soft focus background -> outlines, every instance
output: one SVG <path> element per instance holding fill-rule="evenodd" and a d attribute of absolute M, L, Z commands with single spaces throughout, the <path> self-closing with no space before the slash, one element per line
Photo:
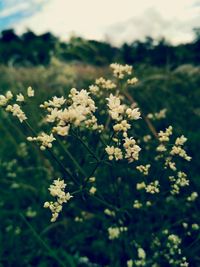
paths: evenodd
<path fill-rule="evenodd" d="M 10 90 L 14 92 L 24 92 L 28 86 L 32 86 L 36 93 L 35 103 L 29 107 L 28 113 L 32 115 L 32 124 L 38 126 L 42 122 L 35 105 L 55 95 L 60 96 L 67 93 L 72 87 L 85 88 L 96 78 L 105 75 L 110 75 L 108 67 L 111 62 L 127 63 L 134 66 L 136 75 L 140 80 L 134 91 L 134 96 L 142 108 L 145 114 L 158 112 L 162 109 L 167 109 L 166 119 L 155 123 L 155 127 L 162 128 L 173 125 L 176 134 L 184 134 L 188 139 L 188 153 L 193 159 L 188 168 L 192 183 L 195 191 L 199 192 L 200 186 L 199 164 L 200 152 L 200 11 L 200 0 L 190 0 L 162 1 L 158 0 L 144 1 L 126 0 L 122 1 L 110 0 L 73 0 L 0 0 L 0 94 Z M 0 262 L 0 266 L 38 266 L 42 267 L 57 266 L 106 266 L 107 254 L 111 253 L 112 247 L 105 252 L 103 237 L 98 231 L 93 233 L 91 224 L 86 222 L 83 228 L 76 224 L 70 225 L 67 219 L 79 216 L 84 209 L 91 212 L 88 216 L 93 216 L 90 205 L 80 201 L 71 206 L 58 222 L 54 224 L 49 223 L 50 213 L 42 207 L 43 203 L 48 197 L 47 189 L 50 179 L 60 174 L 58 166 L 54 165 L 51 157 L 40 152 L 31 144 L 27 144 L 24 135 L 28 134 L 24 128 L 14 119 L 0 111 Z M 191 267 L 200 266 L 199 251 L 199 242 L 189 251 L 194 259 Z M 198 204 L 195 211 L 197 219 L 200 215 Z M 101 258 L 102 265 L 92 264 L 92 262 L 100 262 Z M 99 239 L 94 241 L 94 236 L 100 234 Z M 64 159 L 67 165 L 71 166 L 68 159 Z M 95 229 L 102 226 L 98 225 Z"/>

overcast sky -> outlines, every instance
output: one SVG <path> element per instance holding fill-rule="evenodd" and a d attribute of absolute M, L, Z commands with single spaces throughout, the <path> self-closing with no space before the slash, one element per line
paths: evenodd
<path fill-rule="evenodd" d="M 174 43 L 185 42 L 190 41 L 193 37 L 192 29 L 195 27 L 200 27 L 200 0 L 0 0 L 0 30 L 11 27 L 15 28 L 17 32 L 21 33 L 28 28 L 38 33 L 49 31 L 53 32 L 56 36 L 60 36 L 62 39 L 66 39 L 73 34 L 80 35 L 87 38 L 101 40 L 109 40 L 116 44 L 119 44 L 125 41 L 130 42 L 136 39 L 142 39 L 148 35 L 156 38 L 163 37 Z"/>

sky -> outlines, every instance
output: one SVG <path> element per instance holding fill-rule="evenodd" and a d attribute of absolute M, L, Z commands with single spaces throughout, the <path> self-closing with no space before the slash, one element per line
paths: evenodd
<path fill-rule="evenodd" d="M 191 41 L 193 37 L 192 29 L 196 27 L 200 27 L 200 0 L 108 0 L 0 0 L 0 30 L 13 27 L 19 34 L 27 30 L 25 29 L 30 29 L 39 34 L 50 31 L 63 40 L 67 40 L 70 36 L 75 35 L 81 36 L 89 39 L 102 40 L 106 40 L 118 45 L 124 42 L 131 42 L 137 39 L 143 39 L 147 36 L 158 38 L 164 37 L 169 41 L 174 44 Z"/>

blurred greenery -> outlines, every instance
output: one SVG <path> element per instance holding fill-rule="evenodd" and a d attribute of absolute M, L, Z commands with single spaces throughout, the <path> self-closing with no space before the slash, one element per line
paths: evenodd
<path fill-rule="evenodd" d="M 22 65 L 26 66 L 47 65 L 50 63 L 52 56 L 53 56 L 65 62 L 82 62 L 97 65 L 107 65 L 113 62 L 126 63 L 130 64 L 145 63 L 155 66 L 166 66 L 174 68 L 182 64 L 200 64 L 200 58 L 199 54 L 200 48 L 200 29 L 196 28 L 194 31 L 194 40 L 190 43 L 180 44 L 176 46 L 169 43 L 163 38 L 156 40 L 148 36 L 144 41 L 136 40 L 130 44 L 125 43 L 120 46 L 122 47 L 116 47 L 106 42 L 101 42 L 93 40 L 87 40 L 80 37 L 72 36 L 68 42 L 63 42 L 49 32 L 41 35 L 37 35 L 29 30 L 21 35 L 16 34 L 13 29 L 8 29 L 1 32 L 0 37 L 0 63 L 11 66 Z"/>
<path fill-rule="evenodd" d="M 197 31 L 194 43 L 172 46 L 161 40 L 157 43 L 149 37 L 145 42 L 135 41 L 132 45 L 125 44 L 119 48 L 114 48 L 109 44 L 86 40 L 74 37 L 67 43 L 62 43 L 50 33 L 38 36 L 29 31 L 18 37 L 12 30 L 2 32 L 0 40 L 0 93 L 4 93 L 8 90 L 15 92 L 25 92 L 27 87 L 31 85 L 35 90 L 36 97 L 26 107 L 26 113 L 31 116 L 31 122 L 38 130 L 42 122 L 39 113 L 39 104 L 53 96 L 66 96 L 72 87 L 86 88 L 98 77 L 110 75 L 107 64 L 116 60 L 134 65 L 136 75 L 140 80 L 137 86 L 132 89 L 131 93 L 145 114 L 157 112 L 162 109 L 167 108 L 167 116 L 165 120 L 152 122 L 158 131 L 170 125 L 174 126 L 175 135 L 183 134 L 188 138 L 187 149 L 189 155 L 193 158 L 191 164 L 185 164 L 184 168 L 187 172 L 191 180 L 192 190 L 199 192 L 200 186 L 199 164 L 200 152 L 200 120 L 200 76 L 199 57 L 200 39 Z M 63 214 L 55 224 L 49 224 L 49 213 L 41 206 L 48 198 L 48 187 L 52 179 L 64 175 L 52 157 L 46 152 L 42 152 L 32 144 L 26 142 L 25 136 L 30 135 L 28 129 L 2 111 L 0 111 L 0 216 L 1 220 L 0 229 L 0 266 L 13 267 L 34 266 L 45 267 L 62 266 L 71 267 L 125 266 L 113 263 L 126 245 L 122 240 L 113 243 L 108 241 L 106 236 L 107 230 L 104 223 L 105 217 L 101 203 L 95 200 L 91 203 L 87 198 L 80 196 L 64 208 Z M 152 214 L 150 219 L 154 224 L 155 229 L 148 227 L 149 221 L 136 210 L 136 222 L 128 222 L 134 234 L 139 239 L 143 240 L 148 239 L 149 231 L 155 231 L 162 225 L 169 210 L 164 207 L 158 207 L 163 214 L 157 213 L 158 219 Z M 185 203 L 182 199 L 182 215 L 177 203 L 171 203 L 172 220 L 175 225 L 179 219 L 184 219 L 189 223 L 200 222 L 200 203 L 198 199 L 191 210 L 191 214 L 185 212 Z M 184 241 L 191 246 L 185 252 L 192 267 L 200 267 L 200 256 L 199 234 Z M 65 145 L 70 148 L 74 155 L 78 155 L 80 164 L 87 168 L 87 162 L 91 160 L 86 154 L 83 147 L 75 146 L 69 147 L 68 140 Z M 106 188 L 106 180 L 101 180 L 100 187 L 111 202 L 114 200 Z M 65 154 L 61 159 L 68 169 L 74 169 L 73 162 Z M 147 134 L 148 130 L 145 125 L 137 129 L 139 137 Z M 74 222 L 76 216 L 84 217 L 84 223 Z M 91 140 L 91 147 L 96 148 L 96 141 L 95 136 Z M 119 193 L 119 198 L 126 194 L 126 187 Z M 54 153 L 59 155 L 62 148 L 55 148 Z M 115 176 L 121 173 L 120 168 L 115 171 Z M 130 176 L 128 170 L 126 176 Z"/>

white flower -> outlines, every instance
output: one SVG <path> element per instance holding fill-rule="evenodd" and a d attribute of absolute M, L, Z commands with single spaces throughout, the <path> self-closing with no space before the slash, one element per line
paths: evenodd
<path fill-rule="evenodd" d="M 90 85 L 89 87 L 89 91 L 92 92 L 90 93 L 96 95 L 99 91 L 99 87 L 96 85 Z"/>
<path fill-rule="evenodd" d="M 174 145 L 171 150 L 170 153 L 172 155 L 177 155 L 183 158 L 188 161 L 192 160 L 191 159 L 191 157 L 187 155 L 186 151 L 180 146 L 178 146 Z"/>
<path fill-rule="evenodd" d="M 64 180 L 60 180 L 60 178 L 56 179 L 58 180 L 54 180 L 52 186 L 51 184 L 49 188 L 50 194 L 54 197 L 56 197 L 56 201 L 54 202 L 45 202 L 44 204 L 44 208 L 48 208 L 51 210 L 52 214 L 51 222 L 55 222 L 59 214 L 62 210 L 62 205 L 67 202 L 73 197 L 69 192 L 65 193 L 65 189 L 66 185 L 64 182 Z"/>
<path fill-rule="evenodd" d="M 13 97 L 13 95 L 11 91 L 7 91 L 6 94 L 7 95 L 0 95 L 0 108 L 2 106 L 6 106 L 8 104 L 9 100 L 11 100 Z"/>
<path fill-rule="evenodd" d="M 132 138 L 130 138 L 126 137 L 124 141 L 123 147 L 124 147 L 126 152 L 125 157 L 126 158 L 127 158 L 130 163 L 136 160 L 138 160 L 139 156 L 139 153 L 141 149 L 136 143 L 136 141 Z"/>
<path fill-rule="evenodd" d="M 8 100 L 4 95 L 0 95 L 0 106 L 6 106 L 6 105 L 8 101 Z"/>
<path fill-rule="evenodd" d="M 149 113 L 147 116 L 148 118 L 154 120 L 159 120 L 167 117 L 166 116 L 167 109 L 163 109 L 158 112 L 154 113 L 155 114 Z"/>
<path fill-rule="evenodd" d="M 123 120 L 119 123 L 118 123 L 113 126 L 114 131 L 118 132 L 123 131 L 123 132 L 127 132 L 129 128 L 130 130 L 131 126 L 127 121 L 128 120 Z"/>
<path fill-rule="evenodd" d="M 120 98 L 115 96 L 112 94 L 110 94 L 109 98 L 106 98 L 107 102 L 108 101 L 109 113 L 112 119 L 115 120 L 120 121 L 118 120 L 122 119 L 122 116 L 120 116 L 124 113 L 125 107 L 124 105 L 121 105 Z"/>
<path fill-rule="evenodd" d="M 133 208 L 138 209 L 139 209 L 143 206 L 142 203 L 137 200 L 135 200 L 133 204 Z"/>
<path fill-rule="evenodd" d="M 190 196 L 187 197 L 187 201 L 191 202 L 195 201 L 198 197 L 198 193 L 196 192 L 192 192 Z"/>
<path fill-rule="evenodd" d="M 70 125 L 66 126 L 61 126 L 53 127 L 53 132 L 54 132 L 61 136 L 67 136 L 69 132 L 70 126 Z"/>
<path fill-rule="evenodd" d="M 126 113 L 129 119 L 133 120 L 137 120 L 141 118 L 141 114 L 139 110 L 139 108 L 133 108 L 135 109 L 128 108 L 126 111 Z"/>
<path fill-rule="evenodd" d="M 146 257 L 146 254 L 143 248 L 138 248 L 138 258 L 143 259 L 147 258 Z"/>
<path fill-rule="evenodd" d="M 6 94 L 6 98 L 9 100 L 13 98 L 13 95 L 11 91 L 7 91 Z"/>
<path fill-rule="evenodd" d="M 154 180 L 156 181 L 152 182 L 145 187 L 147 188 L 145 188 L 147 193 L 153 194 L 158 193 L 160 192 L 159 188 L 160 184 L 159 186 L 159 181 L 158 180 Z"/>
<path fill-rule="evenodd" d="M 15 105 L 9 105 L 6 107 L 6 111 L 10 112 L 14 115 L 13 116 L 19 117 L 17 118 L 19 119 L 21 123 L 28 118 L 26 117 L 25 113 L 21 110 L 21 107 L 17 104 L 13 104 Z"/>
<path fill-rule="evenodd" d="M 120 228 L 118 227 L 109 227 L 108 230 L 109 238 L 110 240 L 117 239 L 119 237 L 120 233 Z"/>
<path fill-rule="evenodd" d="M 124 75 L 131 75 L 132 71 L 132 66 L 125 64 L 127 65 L 121 65 L 117 63 L 112 63 L 110 66 L 113 71 L 113 75 L 116 77 L 120 79 L 122 79 L 126 76 Z"/>
<path fill-rule="evenodd" d="M 51 134 L 49 135 L 43 132 L 41 134 L 36 137 L 28 137 L 27 140 L 31 142 L 38 141 L 40 144 L 41 142 L 40 148 L 41 150 L 45 150 L 46 148 L 50 148 L 52 147 L 52 143 L 55 139 L 56 140 L 53 135 L 54 134 Z"/>
<path fill-rule="evenodd" d="M 162 142 L 168 142 L 169 140 L 169 136 L 173 135 L 172 134 L 172 128 L 173 130 L 172 126 L 169 126 L 165 131 L 161 131 L 158 133 L 159 141 Z"/>
<path fill-rule="evenodd" d="M 58 119 L 61 112 L 62 111 L 57 109 L 59 108 L 53 108 L 50 110 L 50 114 L 47 115 L 46 120 L 47 122 L 51 122 L 52 123 L 56 121 Z"/>
<path fill-rule="evenodd" d="M 102 77 L 98 79 L 96 79 L 95 83 L 99 86 L 104 89 L 111 90 L 116 88 L 116 84 L 110 80 L 107 80 Z"/>
<path fill-rule="evenodd" d="M 136 169 L 145 175 L 148 175 L 150 166 L 152 165 L 148 164 L 146 165 L 140 165 L 136 167 Z"/>
<path fill-rule="evenodd" d="M 167 151 L 166 147 L 162 144 L 160 144 L 156 149 L 156 151 L 160 152 L 164 152 Z"/>
<path fill-rule="evenodd" d="M 89 191 L 90 193 L 90 194 L 94 195 L 95 194 L 97 190 L 96 187 L 92 186 Z"/>
<path fill-rule="evenodd" d="M 142 183 L 137 183 L 136 185 L 136 189 L 139 190 L 145 189 L 146 187 L 146 186 L 145 182 L 140 182 Z"/>
<path fill-rule="evenodd" d="M 32 87 L 28 87 L 27 89 L 27 93 L 28 97 L 34 97 L 34 89 L 33 91 Z"/>
<path fill-rule="evenodd" d="M 108 209 L 105 209 L 104 212 L 106 215 L 113 217 L 115 217 L 116 213 L 115 215 L 115 212 Z"/>
<path fill-rule="evenodd" d="M 121 149 L 113 146 L 107 146 L 105 149 L 109 157 L 109 160 L 113 160 L 115 158 L 116 161 L 119 160 L 123 159 L 123 155 Z"/>
<path fill-rule="evenodd" d="M 127 261 L 127 267 L 133 267 L 134 265 L 133 264 L 133 260 L 131 259 Z"/>
<path fill-rule="evenodd" d="M 136 85 L 134 84 L 138 83 L 138 79 L 135 77 L 132 78 L 127 80 L 127 83 L 130 85 Z"/>
<path fill-rule="evenodd" d="M 17 95 L 17 97 L 16 101 L 19 102 L 24 102 L 24 97 L 21 93 Z"/>
<path fill-rule="evenodd" d="M 187 140 L 187 138 L 183 135 L 179 137 L 178 137 L 175 142 L 175 145 L 180 146 L 182 146 Z"/>

